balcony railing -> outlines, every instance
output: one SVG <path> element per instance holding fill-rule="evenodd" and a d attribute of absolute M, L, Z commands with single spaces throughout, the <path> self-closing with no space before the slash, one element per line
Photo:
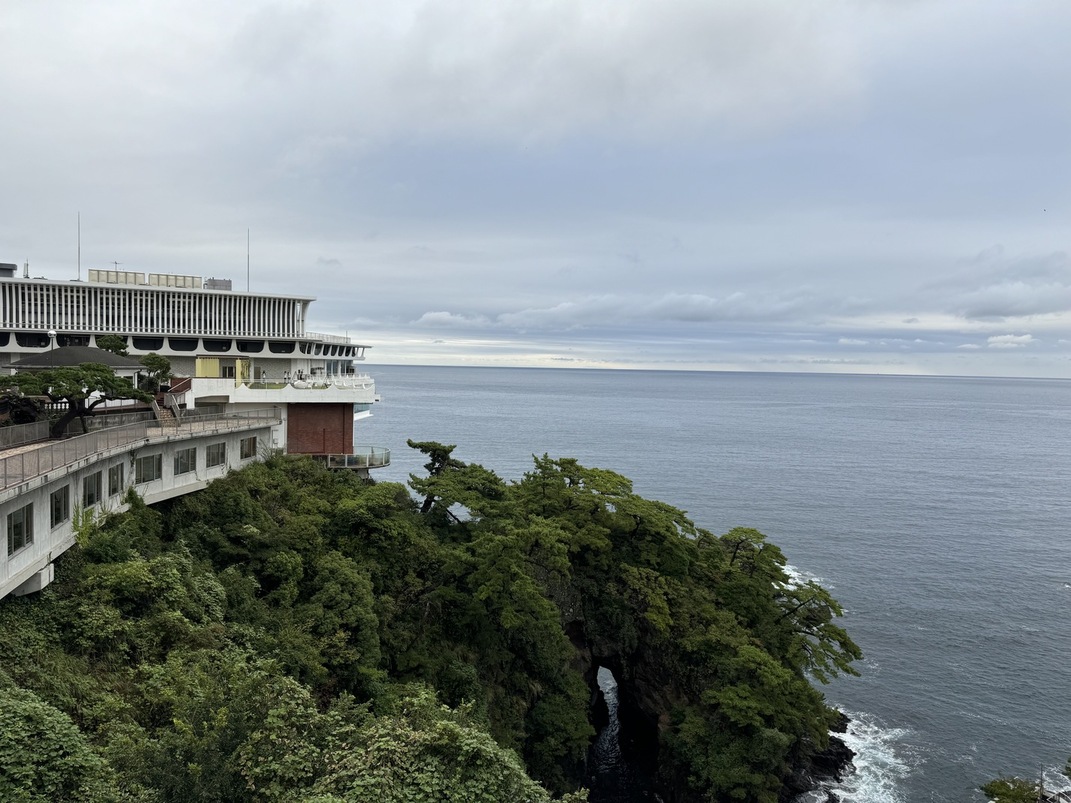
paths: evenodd
<path fill-rule="evenodd" d="M 286 372 L 282 374 L 261 374 L 255 378 L 229 377 L 198 377 L 193 379 L 195 389 L 198 380 L 213 380 L 228 379 L 233 382 L 235 387 L 245 386 L 252 389 L 280 390 L 288 387 L 314 390 L 331 388 L 373 390 L 375 386 L 375 380 L 367 374 L 310 375 Z"/>
<path fill-rule="evenodd" d="M 350 345 L 355 343 L 349 337 L 306 331 L 304 335 L 308 338 L 317 340 L 326 343 L 344 345 Z"/>
<path fill-rule="evenodd" d="M 169 423 L 166 427 L 156 422 L 140 422 L 97 431 L 65 440 L 32 447 L 23 447 L 23 451 L 0 458 L 0 490 L 6 489 L 41 475 L 114 448 L 141 441 L 150 442 L 156 438 L 171 439 L 251 428 L 280 423 L 281 415 L 276 408 L 202 416 Z"/>
<path fill-rule="evenodd" d="M 49 435 L 50 425 L 47 419 L 30 423 L 10 426 L 0 428 L 0 449 L 6 449 L 47 439 Z"/>
<path fill-rule="evenodd" d="M 384 467 L 390 465 L 390 450 L 384 448 L 371 446 L 355 447 L 355 454 L 335 454 L 311 455 L 315 458 L 324 462 L 328 468 L 339 469 L 371 469 Z"/>

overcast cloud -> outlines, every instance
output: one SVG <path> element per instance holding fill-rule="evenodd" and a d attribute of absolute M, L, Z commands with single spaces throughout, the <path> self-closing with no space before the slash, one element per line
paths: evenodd
<path fill-rule="evenodd" d="M 0 15 L 0 262 L 30 262 L 32 275 L 77 279 L 77 216 L 81 215 L 81 271 L 101 267 L 233 278 L 237 290 L 246 288 L 246 230 L 251 230 L 251 290 L 317 295 L 310 326 L 373 345 L 368 362 L 1071 376 L 1071 103 L 1071 4 L 1059 0 L 604 0 L 255 3 L 7 0 Z"/>

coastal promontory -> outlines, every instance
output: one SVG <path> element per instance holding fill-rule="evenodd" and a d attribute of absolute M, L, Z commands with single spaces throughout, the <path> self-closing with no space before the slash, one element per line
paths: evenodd
<path fill-rule="evenodd" d="M 597 670 L 612 671 L 619 690 L 619 714 L 634 760 L 648 765 L 652 786 L 668 802 L 735 800 L 772 803 L 820 765 L 838 718 L 814 684 L 851 669 L 861 652 L 837 623 L 841 608 L 818 583 L 790 581 L 783 553 L 756 530 L 740 528 L 719 536 L 697 527 L 680 509 L 636 495 L 626 477 L 565 458 L 538 457 L 522 480 L 507 483 L 487 468 L 454 459 L 450 445 L 410 443 L 428 457 L 426 472 L 405 485 L 373 482 L 280 455 L 222 478 L 201 492 L 150 508 L 131 498 L 129 512 L 80 522 L 79 547 L 61 558 L 55 583 L 40 594 L 0 604 L 0 648 L 6 657 L 0 676 L 0 796 L 12 800 L 191 801 L 479 801 L 585 799 Z"/>

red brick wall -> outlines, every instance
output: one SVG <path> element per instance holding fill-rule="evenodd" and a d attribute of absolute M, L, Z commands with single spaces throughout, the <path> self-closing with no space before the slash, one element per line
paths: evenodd
<path fill-rule="evenodd" d="M 353 454 L 353 405 L 345 403 L 302 403 L 288 405 L 287 440 L 287 452 L 297 454 Z"/>

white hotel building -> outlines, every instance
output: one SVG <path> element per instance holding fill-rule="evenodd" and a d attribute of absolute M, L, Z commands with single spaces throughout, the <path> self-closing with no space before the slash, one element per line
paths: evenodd
<path fill-rule="evenodd" d="M 331 465 L 365 470 L 389 463 L 389 452 L 371 447 L 353 448 L 353 425 L 376 401 L 374 380 L 352 368 L 368 348 L 345 337 L 318 334 L 305 329 L 311 297 L 234 292 L 229 281 L 182 275 L 90 270 L 87 281 L 58 281 L 17 275 L 17 265 L 0 264 L 0 376 L 9 372 L 8 365 L 25 357 L 46 356 L 61 346 L 96 346 L 97 337 L 114 334 L 124 338 L 132 358 L 155 352 L 170 359 L 175 380 L 156 415 L 167 419 L 144 421 L 56 442 L 0 450 L 0 528 L 5 530 L 4 547 L 0 547 L 0 596 L 36 591 L 52 580 L 52 559 L 73 544 L 76 513 L 121 509 L 126 489 L 132 486 L 150 503 L 203 488 L 207 482 L 272 450 L 319 456 Z"/>

